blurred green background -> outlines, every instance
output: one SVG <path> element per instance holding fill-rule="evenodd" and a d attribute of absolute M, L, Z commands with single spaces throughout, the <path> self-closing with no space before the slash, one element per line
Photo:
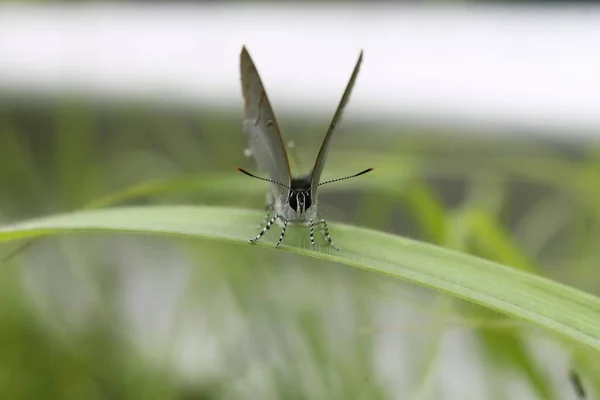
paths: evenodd
<path fill-rule="evenodd" d="M 193 240 L 98 234 L 43 239 L 35 242 L 4 263 L 0 291 L 0 392 L 2 398 L 111 399 L 221 399 L 244 398 L 279 399 L 482 399 L 575 398 L 566 376 L 574 349 L 524 324 L 430 291 L 343 266 L 270 249 Z M 599 172 L 600 155 L 596 143 L 549 140 L 518 132 L 478 135 L 352 120 L 341 123 L 323 177 L 334 178 L 374 166 L 374 173 L 320 190 L 320 207 L 327 218 L 416 238 L 538 273 L 598 295 L 597 263 L 600 237 Z M 234 171 L 237 165 L 253 170 L 252 160 L 243 156 L 242 112 L 124 103 L 100 104 L 80 99 L 25 100 L 4 95 L 0 102 L 0 223 L 88 207 L 130 204 L 200 204 L 262 209 L 267 186 Z M 329 121 L 277 114 L 285 138 L 294 140 L 301 165 L 292 165 L 293 171 L 304 171 L 313 161 Z M 0 256 L 6 257 L 19 246 L 13 243 L 0 246 Z"/>

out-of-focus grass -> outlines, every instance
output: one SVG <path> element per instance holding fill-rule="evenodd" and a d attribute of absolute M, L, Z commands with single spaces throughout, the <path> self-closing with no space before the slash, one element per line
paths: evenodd
<path fill-rule="evenodd" d="M 0 392 L 23 398 L 96 398 L 374 398 L 528 398 L 573 399 L 568 383 L 566 353 L 572 357 L 590 391 L 599 376 L 597 357 L 572 345 L 558 344 L 539 330 L 450 298 L 326 262 L 254 247 L 123 236 L 43 239 L 4 265 L 0 350 L 13 356 L 1 358 Z M 559 145 L 538 141 L 477 139 L 458 135 L 428 135 L 400 128 L 344 124 L 340 128 L 324 174 L 333 177 L 375 166 L 371 175 L 329 186 L 320 192 L 322 210 L 327 218 L 406 235 L 546 276 L 596 294 L 600 293 L 596 269 L 600 231 L 596 150 L 591 144 Z M 244 141 L 239 116 L 127 106 L 104 109 L 66 102 L 58 106 L 0 103 L 0 219 L 3 223 L 87 207 L 156 204 L 194 204 L 262 208 L 265 186 L 234 172 L 235 165 L 252 168 L 252 161 L 242 156 Z M 303 129 L 298 137 L 293 124 L 283 122 L 284 136 L 295 140 L 304 166 L 311 164 L 323 132 Z M 15 247 L 1 245 L 0 257 Z M 518 383 L 528 384 L 515 393 Z"/>
<path fill-rule="evenodd" d="M 347 249 L 343 252 L 335 252 L 325 245 L 324 250 L 317 251 L 301 246 L 282 245 L 282 247 L 308 256 L 342 263 L 422 285 L 532 323 L 540 327 L 571 339 L 577 344 L 587 346 L 600 352 L 600 305 L 600 299 L 565 287 L 534 275 L 521 273 L 517 268 L 510 268 L 433 246 L 370 230 L 337 224 L 329 225 L 340 239 L 339 243 Z M 260 214 L 228 208 L 171 206 L 167 207 L 130 207 L 64 214 L 19 223 L 0 229 L 0 242 L 54 234 L 80 232 L 120 232 L 182 236 L 191 236 L 219 241 L 227 241 L 245 245 L 251 233 L 252 222 L 260 218 Z M 273 246 L 273 242 L 265 238 L 256 245 Z"/>

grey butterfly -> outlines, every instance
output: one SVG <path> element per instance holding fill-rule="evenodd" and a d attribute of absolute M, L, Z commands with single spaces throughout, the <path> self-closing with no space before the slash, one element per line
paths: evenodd
<path fill-rule="evenodd" d="M 353 175 L 320 183 L 322 173 L 334 130 L 349 99 L 362 62 L 362 50 L 350 79 L 328 129 L 312 170 L 308 175 L 292 178 L 287 154 L 274 113 L 257 70 L 247 50 L 243 46 L 240 57 L 240 67 L 245 116 L 243 126 L 247 139 L 248 152 L 253 156 L 260 171 L 267 174 L 267 178 L 260 177 L 238 167 L 238 170 L 252 177 L 270 182 L 271 189 L 267 197 L 267 213 L 264 227 L 256 237 L 250 239 L 250 243 L 256 242 L 267 232 L 276 221 L 283 227 L 276 248 L 283 241 L 288 223 L 296 223 L 309 227 L 311 246 L 315 249 L 314 230 L 315 226 L 321 226 L 321 233 L 330 246 L 339 251 L 331 238 L 326 220 L 318 212 L 317 189 L 322 185 L 362 175 L 372 170 L 372 167 Z"/>

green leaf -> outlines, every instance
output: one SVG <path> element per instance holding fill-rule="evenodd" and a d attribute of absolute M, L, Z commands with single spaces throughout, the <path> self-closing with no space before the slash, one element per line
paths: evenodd
<path fill-rule="evenodd" d="M 325 246 L 314 252 L 307 244 L 305 228 L 288 229 L 290 234 L 277 251 L 287 251 L 340 263 L 400 279 L 440 291 L 533 324 L 561 337 L 595 350 L 600 350 L 600 300 L 596 297 L 530 273 L 436 246 L 385 233 L 331 222 L 330 229 L 342 251 L 336 252 Z M 115 232 L 195 237 L 209 240 L 224 241 L 249 246 L 247 239 L 256 234 L 256 223 L 262 219 L 262 212 L 214 207 L 170 206 L 166 207 L 133 207 L 83 211 L 46 217 L 18 223 L 0 228 L 0 242 L 47 235 L 74 232 Z M 258 242 L 255 246 L 272 248 L 279 231 Z M 302 242 L 301 246 L 291 244 Z"/>

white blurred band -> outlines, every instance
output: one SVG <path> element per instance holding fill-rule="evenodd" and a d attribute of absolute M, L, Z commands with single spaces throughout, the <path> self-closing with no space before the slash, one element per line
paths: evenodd
<path fill-rule="evenodd" d="M 125 97 L 180 102 L 241 110 L 238 64 L 239 48 L 245 43 L 254 57 L 277 113 L 295 112 L 328 119 L 337 105 L 360 48 L 365 49 L 365 59 L 352 99 L 346 111 L 347 118 L 367 118 L 412 123 L 443 124 L 458 127 L 494 127 L 587 135 L 600 133 L 600 7 L 587 6 L 557 7 L 417 7 L 367 4 L 363 5 L 275 4 L 254 5 L 105 5 L 0 6 L 0 91 L 75 92 L 106 97 Z"/>

